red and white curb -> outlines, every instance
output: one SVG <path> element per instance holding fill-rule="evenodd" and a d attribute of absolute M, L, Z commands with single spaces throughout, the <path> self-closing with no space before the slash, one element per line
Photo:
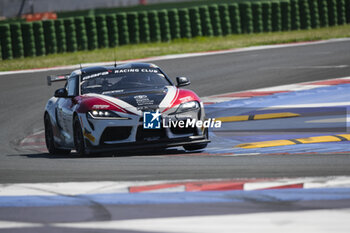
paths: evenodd
<path fill-rule="evenodd" d="M 248 99 L 254 97 L 260 97 L 273 95 L 283 93 L 287 93 L 314 89 L 322 87 L 338 85 L 343 84 L 350 84 L 350 77 L 344 77 L 342 78 L 337 78 L 311 82 L 304 82 L 296 84 L 283 85 L 279 86 L 250 90 L 238 92 L 234 92 L 217 95 L 201 98 L 205 105 L 218 103 L 235 100 Z"/>
<path fill-rule="evenodd" d="M 187 192 L 210 191 L 225 191 L 242 190 L 246 191 L 276 189 L 299 189 L 322 188 L 350 188 L 350 176 L 339 176 L 337 177 L 315 177 L 293 178 L 274 178 L 222 180 L 192 180 L 158 181 L 115 182 L 113 181 L 89 182 L 76 182 L 54 183 L 28 183 L 6 184 L 0 184 L 0 196 L 16 196 L 39 195 L 75 195 L 121 193 L 140 193 L 153 192 L 157 193 L 170 192 Z"/>
<path fill-rule="evenodd" d="M 203 180 L 198 181 L 178 182 L 168 182 L 155 184 L 132 186 L 128 187 L 129 193 L 152 192 L 184 192 L 207 191 L 223 191 L 242 190 L 247 191 L 258 190 L 279 189 L 302 188 L 306 189 L 313 188 L 325 188 L 346 187 L 350 187 L 350 177 L 322 177 L 320 178 L 310 178 L 278 179 L 252 179 L 230 180 L 212 180 L 207 181 Z"/>
<path fill-rule="evenodd" d="M 346 233 L 350 231 L 349 221 L 350 209 L 326 209 L 316 210 L 301 210 L 270 212 L 198 216 L 191 216 L 152 218 L 119 220 L 97 221 L 63 222 L 43 223 L 38 222 L 0 221 L 0 229 L 44 228 L 51 227 L 97 230 L 119 230 L 149 232 L 197 233 L 228 232 L 267 232 L 271 233 L 303 231 L 312 233 L 329 232 L 337 232 Z M 128 182 L 78 182 L 56 183 L 10 184 L 0 185 L 0 197 L 23 196 L 33 195 L 42 196 L 64 195 L 69 196 L 92 194 L 113 194 L 117 193 L 174 192 L 221 191 L 243 190 L 248 191 L 252 190 L 285 189 L 291 188 L 295 189 L 326 188 L 350 188 L 350 176 L 340 176 L 338 177 L 317 177 L 295 178 L 267 179 L 214 180 L 170 181 Z"/>
<path fill-rule="evenodd" d="M 177 59 L 181 59 L 195 57 L 224 54 L 245 52 L 271 49 L 282 48 L 294 47 L 310 45 L 325 44 L 330 43 L 350 41 L 350 38 L 337 38 L 335 39 L 323 40 L 317 41 L 295 42 L 282 44 L 255 46 L 244 48 L 238 48 L 225 50 L 213 51 L 201 52 L 181 54 L 176 54 L 160 56 L 151 57 L 138 59 L 134 59 L 117 61 L 118 64 L 133 62 L 149 62 L 165 60 Z M 72 70 L 81 68 L 79 63 L 75 65 L 61 66 L 54 67 L 38 68 L 24 70 L 6 71 L 0 72 L 0 76 L 6 75 L 17 74 L 32 73 L 50 71 L 71 69 Z M 105 62 L 89 63 L 80 64 L 84 67 L 91 66 L 110 65 L 114 65 L 114 60 L 109 62 Z"/>

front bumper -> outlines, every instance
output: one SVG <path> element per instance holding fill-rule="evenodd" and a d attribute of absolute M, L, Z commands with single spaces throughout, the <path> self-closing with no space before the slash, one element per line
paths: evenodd
<path fill-rule="evenodd" d="M 97 120 L 89 118 L 86 114 L 81 114 L 80 117 L 82 123 L 83 131 L 87 148 L 87 152 L 112 151 L 121 150 L 127 150 L 131 149 L 133 150 L 158 147 L 159 148 L 181 146 L 189 144 L 206 144 L 210 142 L 207 138 L 206 133 L 207 129 L 195 127 L 181 129 L 165 126 L 160 129 L 143 129 L 143 117 L 139 116 L 126 114 L 122 116 L 126 118 L 125 120 L 101 119 Z"/>
<path fill-rule="evenodd" d="M 136 151 L 145 149 L 164 148 L 174 147 L 195 144 L 205 144 L 210 143 L 210 139 L 209 141 L 205 136 L 190 136 L 190 137 L 170 139 L 166 139 L 148 142 L 139 142 L 125 143 L 121 143 L 109 145 L 97 146 L 92 146 L 88 141 L 87 143 L 87 147 L 86 149 L 87 153 L 111 152 L 120 151 L 124 151 L 129 150 Z"/>

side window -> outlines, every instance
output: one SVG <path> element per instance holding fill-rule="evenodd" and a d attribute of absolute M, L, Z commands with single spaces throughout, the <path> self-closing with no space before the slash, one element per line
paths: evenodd
<path fill-rule="evenodd" d="M 69 78 L 67 84 L 67 88 L 68 96 L 76 96 L 78 94 L 77 91 L 77 76 Z"/>

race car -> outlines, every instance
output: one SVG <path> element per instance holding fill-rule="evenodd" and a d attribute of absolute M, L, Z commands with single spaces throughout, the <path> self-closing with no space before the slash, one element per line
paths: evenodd
<path fill-rule="evenodd" d="M 187 77 L 176 77 L 177 85 L 173 84 L 169 77 L 156 65 L 145 63 L 129 63 L 120 65 L 108 66 L 97 66 L 78 69 L 67 75 L 48 76 L 47 81 L 50 86 L 52 82 L 65 81 L 65 86 L 55 91 L 54 96 L 49 99 L 45 108 L 44 119 L 46 145 L 50 154 L 69 154 L 74 148 L 79 155 L 83 155 L 100 152 L 111 152 L 125 150 L 149 149 L 182 146 L 187 150 L 197 150 L 204 149 L 210 141 L 208 137 L 208 127 L 197 123 L 205 120 L 205 115 L 203 104 L 198 96 L 192 91 L 179 88 L 191 84 Z"/>

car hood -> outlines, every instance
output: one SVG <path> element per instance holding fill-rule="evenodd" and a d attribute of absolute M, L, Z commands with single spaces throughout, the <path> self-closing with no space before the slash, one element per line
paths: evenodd
<path fill-rule="evenodd" d="M 118 98 L 118 99 L 131 105 L 138 108 L 140 110 L 145 110 L 150 108 L 154 108 L 154 109 L 158 108 L 160 104 L 164 99 L 168 93 L 170 88 L 166 87 L 165 88 L 157 89 L 148 89 L 140 91 L 136 91 L 122 92 L 124 93 L 110 95 L 111 97 Z"/>
<path fill-rule="evenodd" d="M 136 114 L 140 114 L 145 111 L 155 111 L 158 109 L 162 111 L 170 107 L 174 102 L 177 98 L 179 91 L 175 86 L 167 86 L 162 88 L 156 89 L 146 89 L 124 92 L 117 92 L 106 94 L 100 94 L 90 93 L 84 95 L 84 103 L 87 107 L 81 109 L 91 109 L 100 108 L 106 106 L 106 104 L 109 104 L 110 108 L 116 108 L 121 110 L 123 109 L 129 112 Z"/>
<path fill-rule="evenodd" d="M 158 89 L 144 89 L 137 91 L 136 90 L 125 92 L 116 92 L 107 94 L 98 94 L 94 93 L 84 94 L 79 101 L 80 102 L 78 112 L 84 112 L 95 109 L 106 109 L 132 113 L 137 115 L 141 115 L 145 112 L 150 112 L 160 110 L 160 112 L 165 112 L 170 113 L 179 105 L 185 102 L 192 101 L 200 101 L 199 97 L 192 91 L 184 89 L 179 89 L 174 86 L 168 86 Z"/>

